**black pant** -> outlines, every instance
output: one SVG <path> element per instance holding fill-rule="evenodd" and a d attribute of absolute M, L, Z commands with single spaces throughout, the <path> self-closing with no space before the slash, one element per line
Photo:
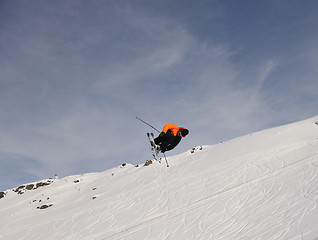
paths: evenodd
<path fill-rule="evenodd" d="M 174 148 L 178 145 L 181 140 L 181 138 L 180 136 L 176 136 L 172 135 L 169 131 L 165 134 L 166 133 L 160 133 L 160 135 L 156 138 L 154 139 L 155 143 L 155 144 L 159 145 L 162 152 L 168 151 Z"/>

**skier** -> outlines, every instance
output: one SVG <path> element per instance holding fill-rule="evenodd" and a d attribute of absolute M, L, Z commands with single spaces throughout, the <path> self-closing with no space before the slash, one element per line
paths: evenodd
<path fill-rule="evenodd" d="M 182 127 L 179 127 L 173 124 L 166 124 L 161 132 L 158 137 L 154 139 L 155 144 L 159 146 L 158 150 L 162 152 L 163 153 L 166 151 L 172 150 L 174 148 L 178 145 L 182 138 L 186 136 L 189 132 L 188 130 Z"/>

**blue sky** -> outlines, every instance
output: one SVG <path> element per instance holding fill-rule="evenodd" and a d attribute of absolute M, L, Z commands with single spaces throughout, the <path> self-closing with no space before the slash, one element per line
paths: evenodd
<path fill-rule="evenodd" d="M 177 148 L 166 154 L 173 155 L 199 145 L 213 144 L 256 131 L 304 119 L 317 115 L 318 95 L 317 71 L 318 57 L 317 1 L 272 0 L 264 1 L 216 1 L 165 1 L 78 0 L 42 1 L 2 0 L 0 7 L 0 190 L 16 187 L 20 184 L 58 175 L 63 176 L 104 170 L 128 162 L 134 164 L 142 163 L 151 158 L 146 132 L 153 130 L 135 119 L 137 115 L 160 129 L 167 123 L 172 123 L 188 128 L 190 133 Z"/>

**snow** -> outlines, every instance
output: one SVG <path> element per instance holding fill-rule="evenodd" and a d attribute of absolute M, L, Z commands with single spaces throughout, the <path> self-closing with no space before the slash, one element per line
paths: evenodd
<path fill-rule="evenodd" d="M 303 121 L 250 134 L 220 144 L 208 146 L 199 146 L 179 155 L 168 157 L 170 168 L 166 167 L 165 162 L 154 162 L 148 166 L 127 164 L 99 173 L 92 173 L 66 177 L 61 179 L 48 179 L 40 181 L 49 184 L 37 187 L 35 183 L 26 184 L 15 191 L 8 189 L 0 200 L 0 240 L 25 239 L 67 240 L 80 239 L 95 240 L 110 239 L 215 239 L 263 239 L 318 240 L 318 234 L 318 116 Z M 41 205 L 48 208 L 40 209 Z"/>

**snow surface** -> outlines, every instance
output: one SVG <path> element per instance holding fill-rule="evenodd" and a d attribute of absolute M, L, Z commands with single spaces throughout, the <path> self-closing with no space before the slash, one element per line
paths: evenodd
<path fill-rule="evenodd" d="M 199 146 L 182 154 L 168 158 L 170 168 L 166 167 L 165 162 L 155 162 L 147 166 L 135 166 L 128 164 L 99 173 L 92 173 L 66 177 L 62 179 L 42 180 L 49 185 L 37 187 L 36 183 L 28 184 L 19 188 L 3 192 L 4 196 L 0 200 L 0 240 L 26 239 L 30 240 L 85 239 L 89 240 L 116 239 L 183 239 L 265 239 L 303 239 L 318 240 L 318 116 L 307 120 L 254 133 L 212 146 Z M 40 206 L 49 206 L 43 210 Z"/>

